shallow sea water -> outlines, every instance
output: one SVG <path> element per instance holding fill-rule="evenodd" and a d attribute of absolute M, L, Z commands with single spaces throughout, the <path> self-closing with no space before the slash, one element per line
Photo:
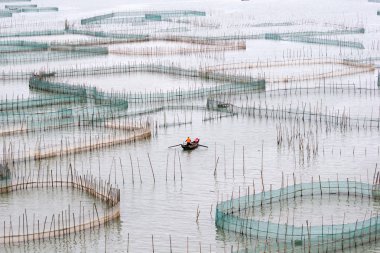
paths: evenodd
<path fill-rule="evenodd" d="M 179 109 L 149 114 L 151 120 L 160 124 L 188 121 L 193 123 L 158 128 L 151 139 L 132 144 L 116 146 L 64 158 L 46 159 L 39 164 L 33 161 L 26 166 L 34 170 L 40 166 L 47 168 L 57 164 L 65 170 L 71 165 L 79 171 L 108 179 L 121 188 L 121 216 L 106 227 L 56 239 L 11 246 L 0 246 L 0 252 L 152 252 L 152 237 L 155 252 L 170 252 L 170 241 L 175 252 L 213 252 L 228 252 L 231 246 L 243 241 L 238 235 L 218 230 L 215 225 L 215 207 L 217 202 L 255 184 L 255 189 L 260 191 L 260 171 L 263 167 L 263 178 L 266 188 L 271 186 L 275 189 L 281 187 L 281 173 L 290 180 L 294 177 L 303 182 L 310 182 L 312 177 L 326 179 L 347 178 L 371 182 L 376 166 L 380 161 L 380 135 L 377 127 L 358 130 L 354 127 L 346 131 L 336 128 L 326 131 L 321 125 L 316 141 L 320 145 L 316 156 L 307 157 L 307 153 L 285 146 L 279 147 L 276 142 L 278 125 L 293 127 L 293 122 L 269 118 L 237 115 L 219 118 L 217 113 L 194 109 Z M 224 27 L 223 34 L 238 34 L 247 30 L 241 26 L 230 28 L 233 23 L 297 22 L 302 24 L 292 27 L 251 28 L 250 33 L 298 31 L 315 29 L 328 30 L 341 26 L 363 26 L 370 32 L 358 35 L 345 35 L 344 38 L 363 42 L 367 47 L 363 50 L 279 41 L 252 40 L 247 42 L 247 50 L 206 56 L 186 56 L 140 57 L 113 56 L 46 62 L 35 62 L 16 65 L 5 64 L 0 67 L 2 71 L 39 70 L 45 68 L 67 68 L 75 66 L 95 66 L 119 63 L 148 62 L 173 62 L 182 66 L 216 65 L 220 64 L 263 60 L 294 59 L 305 57 L 335 57 L 360 58 L 380 56 L 377 46 L 380 32 L 380 17 L 376 15 L 376 9 L 380 9 L 380 5 L 362 0 L 324 0 L 320 2 L 295 0 L 285 1 L 274 0 L 244 1 L 119 1 L 95 2 L 90 1 L 72 2 L 32 0 L 40 6 L 59 6 L 59 13 L 19 14 L 15 22 L 42 21 L 71 19 L 76 21 L 80 18 L 117 10 L 137 10 L 190 9 L 205 10 L 208 15 L 207 20 L 217 19 Z M 242 95 L 233 96 L 230 101 L 235 105 L 244 106 L 260 103 L 275 107 L 292 104 L 323 105 L 335 110 L 350 110 L 351 115 L 365 117 L 378 116 L 379 100 L 377 91 L 367 95 L 350 92 L 312 92 L 285 96 L 280 92 L 275 91 L 272 96 L 252 95 L 247 98 Z M 44 191 L 40 192 L 28 191 L 2 196 L 0 208 L 0 222 L 7 219 L 10 213 L 17 216 L 27 208 L 33 210 L 40 218 L 66 208 L 69 203 L 74 208 L 80 202 L 92 199 L 75 192 L 65 190 L 56 192 Z M 333 197 L 293 203 L 285 212 L 289 217 L 296 216 L 295 222 L 303 223 L 306 218 L 319 223 L 321 214 L 328 220 L 341 221 L 345 213 L 350 221 L 365 217 L 367 211 L 377 210 L 378 206 L 365 200 L 337 199 Z M 198 87 L 212 84 L 199 80 L 176 79 L 172 76 L 138 74 L 129 75 L 71 78 L 62 79 L 71 83 L 87 83 L 106 90 L 145 91 Z M 0 99 L 34 96 L 35 92 L 29 90 L 27 81 L 1 81 Z M 377 76 L 376 72 L 328 80 L 328 83 L 355 83 L 361 87 L 378 88 L 374 85 Z M 182 151 L 179 147 L 170 149 L 166 147 L 182 142 L 187 136 L 201 138 L 201 143 L 209 147 L 188 152 Z M 58 144 L 63 137 L 79 138 L 81 131 L 73 133 L 69 130 L 57 130 L 43 133 L 47 143 Z M 32 133 L 26 136 L 21 135 L 2 137 L 0 141 L 13 140 L 33 148 L 39 136 Z M 278 220 L 281 208 L 266 210 L 264 217 Z M 289 70 L 285 68 L 270 74 L 274 76 L 286 73 L 302 73 L 302 69 Z M 376 251 L 377 244 L 356 249 L 358 253 Z M 217 30 L 200 29 L 198 33 L 211 35 L 222 33 Z M 300 84 L 307 87 L 321 86 L 320 80 Z M 186 101 L 187 104 L 206 105 L 205 99 Z M 138 104 L 131 106 L 129 111 L 144 109 Z M 309 122 L 299 124 L 301 129 L 310 129 Z M 149 153 L 155 177 L 154 183 L 148 158 Z M 19 163 L 18 169 L 22 171 L 25 165 Z M 321 206 L 325 206 L 321 212 L 314 211 Z M 278 89 L 280 85 L 273 85 L 271 89 Z M 207 116 L 215 120 L 204 121 Z M 196 210 L 200 210 L 198 223 Z M 58 35 L 55 39 L 65 39 Z"/>

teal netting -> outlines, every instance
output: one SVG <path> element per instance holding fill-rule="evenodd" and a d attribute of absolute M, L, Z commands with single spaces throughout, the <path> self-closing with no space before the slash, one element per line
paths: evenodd
<path fill-rule="evenodd" d="M 0 38 L 13 37 L 21 37 L 40 36 L 61 35 L 67 34 L 65 33 L 67 32 L 63 29 L 61 30 L 57 29 L 55 30 L 49 29 L 45 30 L 27 31 L 22 31 L 11 33 L 0 33 Z"/>
<path fill-rule="evenodd" d="M 94 87 L 83 86 L 60 83 L 49 82 L 38 78 L 32 77 L 29 82 L 29 86 L 30 88 L 52 93 L 70 95 L 75 96 L 87 99 L 93 99 L 96 104 L 108 105 L 117 106 L 122 106 L 126 108 L 128 107 L 128 101 L 124 97 L 117 94 L 103 92 L 98 90 Z"/>
<path fill-rule="evenodd" d="M 6 5 L 3 7 L 7 9 L 11 9 L 26 8 L 34 8 L 38 6 L 35 4 L 23 4 L 21 5 Z"/>
<path fill-rule="evenodd" d="M 339 40 L 330 39 L 326 38 L 316 38 L 312 36 L 330 35 L 334 35 L 354 33 L 363 33 L 365 29 L 356 29 L 351 31 L 347 30 L 338 30 L 326 32 L 306 32 L 284 33 L 268 33 L 264 35 L 264 38 L 268 40 L 278 40 L 298 42 L 314 44 L 329 45 L 333 46 L 346 47 L 356 48 L 360 49 L 364 49 L 363 44 L 359 42 Z"/>
<path fill-rule="evenodd" d="M 59 10 L 58 7 L 36 7 L 38 8 L 30 7 L 24 7 L 19 9 L 21 10 L 19 11 L 24 12 L 55 12 Z"/>
<path fill-rule="evenodd" d="M 12 12 L 11 12 L 7 10 L 0 10 L 0 18 L 11 17 L 12 17 Z"/>
<path fill-rule="evenodd" d="M 48 45 L 47 43 L 43 43 L 27 41 L 20 41 L 17 40 L 13 41 L 0 41 L 0 52 L 5 53 L 19 52 L 26 51 L 43 50 L 47 50 L 49 46 Z"/>
<path fill-rule="evenodd" d="M 89 36 L 102 37 L 110 38 L 127 39 L 138 39 L 143 40 L 148 38 L 148 35 L 129 34 L 130 33 L 124 34 L 126 33 L 114 33 L 99 31 L 77 30 L 79 29 L 69 29 L 68 28 L 67 33 L 85 35 Z"/>
<path fill-rule="evenodd" d="M 25 99 L 14 99 L 10 100 L 6 99 L 4 100 L 0 100 L 0 112 L 5 111 L 18 111 L 22 109 L 28 108 L 29 109 L 39 107 L 56 105 L 60 105 L 74 103 L 82 103 L 87 101 L 83 98 L 79 96 L 64 96 L 60 95 L 62 96 L 46 96 L 36 97 Z"/>
<path fill-rule="evenodd" d="M 303 198 L 304 200 L 313 196 L 332 195 L 342 195 L 365 198 L 375 198 L 379 196 L 379 187 L 364 183 L 346 180 L 348 181 L 340 181 L 316 182 L 293 185 L 279 189 L 246 196 L 221 202 L 217 205 L 215 218 L 216 226 L 224 230 L 234 232 L 251 238 L 264 239 L 273 243 L 277 250 L 297 252 L 318 252 L 335 251 L 378 240 L 380 229 L 380 222 L 378 214 L 371 214 L 368 219 L 346 224 L 330 224 L 315 226 L 307 223 L 301 226 L 296 226 L 285 223 L 285 224 L 276 223 L 269 221 L 261 221 L 252 217 L 247 218 L 239 214 L 250 208 L 260 207 L 277 202 L 287 201 L 288 199 Z M 252 249 L 246 252 L 254 252 Z"/>
<path fill-rule="evenodd" d="M 143 93 L 109 93 L 96 89 L 96 87 L 80 86 L 62 83 L 58 83 L 41 80 L 37 78 L 31 78 L 29 82 L 29 87 L 37 90 L 59 94 L 73 95 L 90 98 L 95 100 L 95 103 L 118 105 L 125 103 L 160 102 L 187 99 L 201 97 L 205 97 L 213 95 L 230 94 L 245 92 L 262 89 L 265 89 L 265 80 L 256 80 L 249 83 L 216 85 L 211 87 L 205 87 L 186 90 L 177 89 L 173 91 L 166 91 Z"/>
<path fill-rule="evenodd" d="M 121 17 L 126 23 L 129 19 L 131 22 L 136 21 L 142 21 L 146 20 L 153 21 L 160 21 L 165 18 L 172 17 L 176 17 L 199 16 L 204 16 L 207 14 L 201 11 L 187 10 L 178 10 L 174 11 L 148 11 L 142 12 L 144 11 L 126 12 L 117 12 L 96 16 L 80 20 L 82 25 L 91 24 L 97 23 L 97 24 L 105 22 L 106 23 L 112 23 L 112 19 L 120 20 Z M 135 17 L 138 19 L 132 19 L 129 17 Z"/>
<path fill-rule="evenodd" d="M 23 46 L 4 46 L 0 45 L 0 52 L 5 52 L 2 54 L 0 54 L 0 64 L 19 63 L 30 62 L 59 60 L 85 57 L 97 55 L 108 55 L 108 47 L 98 47 L 76 46 L 52 46 L 42 43 L 36 43 L 35 47 L 31 45 Z M 21 55 L 20 52 L 25 52 Z"/>

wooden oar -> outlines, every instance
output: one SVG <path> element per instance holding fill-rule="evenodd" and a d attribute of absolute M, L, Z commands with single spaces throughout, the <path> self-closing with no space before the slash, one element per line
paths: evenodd
<path fill-rule="evenodd" d="M 208 146 L 203 145 L 199 144 L 197 145 L 203 147 L 208 148 Z"/>
<path fill-rule="evenodd" d="M 169 146 L 168 148 L 177 147 L 175 146 L 180 146 L 182 144 L 176 144 L 178 145 Z"/>

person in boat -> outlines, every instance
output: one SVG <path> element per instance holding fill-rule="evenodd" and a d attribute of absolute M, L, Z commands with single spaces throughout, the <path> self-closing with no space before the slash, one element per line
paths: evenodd
<path fill-rule="evenodd" d="M 188 147 L 191 143 L 191 141 L 190 137 L 187 137 L 186 141 L 186 145 L 188 145 Z"/>
<path fill-rule="evenodd" d="M 193 142 L 195 143 L 199 143 L 199 138 L 195 138 Z"/>

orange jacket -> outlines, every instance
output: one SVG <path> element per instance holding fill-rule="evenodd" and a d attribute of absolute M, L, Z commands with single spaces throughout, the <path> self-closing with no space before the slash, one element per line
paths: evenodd
<path fill-rule="evenodd" d="M 191 141 L 192 140 L 188 137 L 186 140 L 186 143 L 190 143 Z"/>

